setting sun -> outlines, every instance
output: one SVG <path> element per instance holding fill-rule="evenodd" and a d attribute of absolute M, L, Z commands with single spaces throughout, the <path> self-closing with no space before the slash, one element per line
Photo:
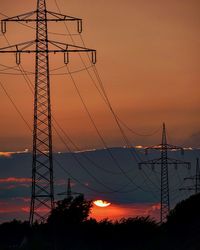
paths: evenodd
<path fill-rule="evenodd" d="M 111 205 L 112 204 L 106 201 L 101 200 L 97 200 L 93 202 L 96 206 L 104 208 L 107 207 Z"/>

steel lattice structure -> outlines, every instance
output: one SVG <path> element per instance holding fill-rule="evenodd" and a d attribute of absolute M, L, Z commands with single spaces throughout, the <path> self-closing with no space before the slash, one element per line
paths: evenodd
<path fill-rule="evenodd" d="M 41 53 L 37 52 L 36 55 L 35 88 L 34 101 L 34 118 L 33 141 L 32 185 L 32 194 L 30 216 L 30 220 L 32 224 L 34 216 L 38 217 L 43 220 L 47 217 L 49 212 L 54 206 L 54 196 L 53 173 L 52 144 L 52 136 L 51 113 L 50 90 L 49 67 L 48 46 L 48 42 L 46 5 L 45 1 L 38 1 L 37 6 L 37 13 L 36 19 L 38 20 L 36 24 L 36 51 L 42 51 Z M 41 215 L 39 208 L 47 209 L 47 215 Z"/>
<path fill-rule="evenodd" d="M 194 176 L 192 176 L 184 178 L 184 181 L 190 180 L 194 182 L 194 184 L 186 187 L 184 188 L 180 188 L 180 191 L 185 190 L 190 191 L 194 191 L 195 195 L 196 194 L 200 193 L 200 173 L 199 158 L 197 158 L 196 161 L 196 172 Z"/>
<path fill-rule="evenodd" d="M 187 165 L 189 168 L 191 163 L 171 158 L 168 155 L 168 151 L 175 150 L 181 150 L 181 151 L 183 155 L 184 151 L 182 147 L 180 147 L 168 144 L 167 141 L 165 123 L 163 123 L 162 137 L 162 141 L 161 144 L 154 146 L 145 148 L 146 154 L 147 154 L 150 149 L 158 150 L 162 153 L 161 154 L 160 158 L 151 160 L 143 161 L 138 164 L 141 169 L 142 165 L 151 165 L 153 169 L 155 165 L 160 165 L 161 167 L 161 193 L 160 206 L 161 204 L 160 213 L 160 221 L 161 223 L 165 222 L 170 210 L 170 201 L 169 184 L 168 167 L 169 165 L 173 165 L 177 166 L 178 164 Z"/>
<path fill-rule="evenodd" d="M 67 185 L 67 191 L 65 192 L 60 193 L 57 195 L 64 196 L 68 199 L 74 198 L 72 197 L 78 195 L 83 195 L 83 193 L 80 193 L 72 191 L 71 184 L 71 180 L 72 179 L 68 178 Z"/>
<path fill-rule="evenodd" d="M 54 188 L 53 165 L 52 136 L 51 107 L 50 82 L 49 73 L 49 53 L 64 53 L 64 61 L 67 65 L 69 61 L 69 53 L 74 52 L 92 52 L 92 62 L 96 63 L 96 52 L 95 50 L 50 40 L 48 38 L 48 22 L 69 21 L 76 21 L 78 32 L 82 33 L 82 19 L 64 15 L 47 10 L 45 0 L 37 0 L 37 10 L 2 20 L 1 25 L 2 33 L 6 34 L 6 26 L 7 22 L 35 22 L 36 30 L 36 39 L 34 40 L 3 48 L 0 48 L 0 53 L 16 53 L 16 63 L 20 65 L 21 59 L 21 53 L 35 53 L 35 75 L 34 98 L 34 115 L 33 138 L 33 150 L 32 173 L 32 189 L 30 213 L 30 224 L 34 224 L 34 221 L 43 222 L 48 218 L 50 212 L 54 207 Z"/>

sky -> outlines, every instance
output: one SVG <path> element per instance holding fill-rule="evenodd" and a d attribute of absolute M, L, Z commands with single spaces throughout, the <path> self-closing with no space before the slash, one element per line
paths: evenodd
<path fill-rule="evenodd" d="M 199 68 L 200 40 L 199 28 L 200 22 L 199 10 L 200 4 L 199 0 L 150 0 L 114 0 L 104 1 L 56 0 L 63 14 L 83 18 L 83 31 L 82 36 L 86 47 L 97 50 L 97 62 L 96 66 L 113 108 L 118 117 L 128 126 L 129 130 L 121 124 L 124 131 L 132 145 L 151 145 L 160 143 L 162 122 L 166 123 L 169 142 L 174 144 L 200 148 L 199 88 L 200 72 Z M 30 201 L 31 153 L 32 145 L 32 136 L 0 85 L 0 176 L 0 204 L 0 212 L 4 220 L 17 216 L 26 218 Z M 64 67 L 63 55 L 50 55 L 51 98 L 53 116 L 63 129 L 77 146 L 79 150 L 100 149 L 105 147 L 99 138 L 81 102 L 74 85 Z M 69 68 L 71 72 L 82 97 L 97 127 L 108 147 L 115 147 L 124 146 L 124 142 L 113 116 L 97 90 L 99 84 L 92 68 L 84 71 L 84 66 L 78 55 L 70 55 Z M 22 75 L 12 75 L 20 73 L 16 65 L 14 56 L 0 54 L 0 81 L 28 123 L 32 126 L 33 122 L 33 97 Z M 83 190 L 90 199 L 105 199 L 112 202 L 112 206 L 107 208 L 109 216 L 115 213 L 115 218 L 132 214 L 137 215 L 151 213 L 155 215 L 159 210 L 159 198 L 153 199 L 149 193 L 145 195 L 140 192 L 128 195 L 114 195 L 110 196 L 90 194 Z M 1 15 L 13 16 L 36 9 L 36 1 L 17 0 L 0 0 Z M 14 44 L 35 39 L 35 29 L 18 24 L 8 23 L 6 37 L 10 44 Z M 49 24 L 49 39 L 72 44 L 72 40 L 62 23 Z M 63 158 L 62 163 L 67 166 L 73 166 L 73 174 L 86 184 L 102 191 L 102 187 L 90 182 L 89 177 L 68 159 L 67 163 Z M 119 184 L 130 186 L 124 178 L 111 177 L 91 170 L 109 186 L 116 189 Z M 35 64 L 34 55 L 22 55 L 22 65 L 26 71 L 30 72 L 29 79 L 34 84 L 34 76 Z M 54 152 L 65 152 L 66 148 L 53 130 L 53 146 Z M 81 38 L 76 33 L 76 26 L 72 23 L 67 23 L 68 28 L 73 36 L 73 41 L 78 45 L 83 46 Z M 65 186 L 65 179 L 69 177 L 58 173 L 56 190 L 61 191 Z M 47 9 L 58 12 L 54 0 L 47 0 Z M 137 182 L 147 190 L 150 183 L 143 183 L 142 175 L 138 174 Z M 100 163 L 104 168 L 110 169 L 111 163 L 101 159 Z M 0 39 L 0 48 L 8 45 L 5 39 L 1 34 Z M 87 56 L 83 55 L 84 64 L 88 67 L 92 66 Z M 96 208 L 94 212 L 96 217 L 101 218 L 103 211 Z M 122 165 L 127 157 L 116 153 Z M 172 173 L 175 185 L 179 177 Z M 6 71 L 4 65 L 16 68 Z M 128 171 L 132 166 L 130 161 L 126 166 Z M 75 150 L 67 139 L 71 150 Z M 75 183 L 77 190 L 82 189 Z M 186 175 L 183 170 L 181 178 Z M 193 163 L 196 156 L 192 155 Z M 89 78 L 89 73 L 94 81 Z M 132 173 L 133 179 L 136 173 Z M 131 133 L 130 129 L 136 133 Z"/>
<path fill-rule="evenodd" d="M 104 200 L 112 204 L 106 208 L 100 208 L 94 205 L 90 217 L 100 220 L 107 218 L 111 220 L 118 220 L 123 217 L 150 216 L 159 221 L 160 213 L 160 168 L 158 165 L 153 172 L 150 166 L 144 166 L 142 170 L 139 169 L 137 164 L 129 150 L 124 148 L 115 148 L 111 150 L 113 156 L 123 170 L 123 174 L 118 166 L 112 160 L 109 156 L 107 150 L 96 150 L 71 154 L 67 153 L 54 154 L 54 159 L 57 159 L 54 163 L 54 173 L 55 201 L 62 200 L 65 196 L 57 195 L 66 191 L 68 178 L 71 178 L 72 192 L 83 193 L 87 200 Z M 10 152 L 6 154 L 0 153 L 0 167 L 1 171 L 0 182 L 0 223 L 16 218 L 27 220 L 29 215 L 31 188 L 31 159 L 32 157 L 30 152 Z M 169 165 L 169 176 L 170 204 L 172 208 L 181 200 L 186 198 L 194 192 L 180 191 L 179 189 L 194 185 L 192 180 L 182 181 L 186 177 L 195 175 L 195 157 L 199 154 L 199 150 L 193 150 L 189 149 L 185 151 L 185 155 L 181 156 L 180 152 L 175 151 L 169 153 L 169 157 L 191 162 L 191 169 L 187 169 L 185 165 L 180 165 L 176 170 L 173 165 Z M 139 153 L 143 160 L 151 159 L 159 157 L 159 152 L 153 153 L 146 159 L 143 149 L 137 149 L 137 153 Z M 82 162 L 81 166 L 78 162 Z M 95 162 L 96 164 L 90 163 Z"/>
<path fill-rule="evenodd" d="M 162 122 L 166 122 L 171 142 L 195 147 L 199 147 L 199 82 L 200 78 L 199 63 L 199 43 L 200 39 L 199 30 L 200 19 L 198 11 L 200 4 L 198 0 L 187 1 L 171 0 L 167 1 L 161 0 L 107 1 L 56 0 L 63 14 L 83 18 L 83 31 L 82 36 L 87 47 L 97 49 L 97 68 L 111 103 L 118 117 L 137 133 L 144 134 L 151 134 L 161 128 Z M 103 147 L 85 111 L 73 84 L 68 75 L 51 75 L 51 87 L 52 109 L 53 115 L 62 127 L 78 145 L 82 149 L 101 148 Z M 104 138 L 108 146 L 124 146 L 123 141 L 112 115 L 102 99 L 86 71 L 82 71 L 73 75 L 81 94 L 96 124 Z M 15 110 L 1 88 L 0 97 L 1 102 L 0 115 L 1 119 L 0 128 L 0 151 L 31 149 L 32 141 L 30 132 Z M 0 79 L 27 121 L 32 125 L 33 107 L 33 97 L 22 76 L 9 75 L 0 73 Z M 13 16 L 36 9 L 36 1 L 24 1 L 2 0 L 0 4 L 1 12 L 6 15 Z M 9 23 L 7 29 L 6 36 L 10 44 L 14 44 L 34 39 L 35 31 L 19 24 Z M 133 145 L 147 145 L 157 143 L 160 136 L 160 132 L 150 136 L 138 136 L 123 127 L 129 139 Z M 82 70 L 84 67 L 77 54 L 70 56 L 70 62 L 69 67 L 71 71 Z M 22 56 L 22 66 L 28 71 L 34 72 L 34 55 Z M 50 68 L 54 69 L 63 66 L 63 56 L 53 55 L 50 59 Z M 4 55 L 0 54 L 0 63 L 9 66 L 15 66 L 15 58 L 11 55 Z M 57 23 L 49 26 L 49 32 L 67 34 L 64 24 Z M 49 34 L 49 39 L 65 42 L 71 44 L 72 42 L 70 36 Z M 59 140 L 54 134 L 54 151 L 64 151 L 65 147 Z M 53 11 L 58 11 L 54 0 L 49 0 L 46 7 Z M 77 33 L 75 24 L 67 23 L 69 29 L 72 34 Z M 73 39 L 77 45 L 83 45 L 79 36 L 74 35 Z M 0 47 L 7 46 L 4 36 L 0 36 Z M 63 68 L 51 73 L 65 74 L 67 69 Z M 90 66 L 87 56 L 83 56 L 86 65 Z M 95 80 L 93 69 L 89 69 L 90 73 Z M 29 78 L 34 82 L 33 74 Z M 13 121 L 16 126 L 13 130 Z M 5 68 L 1 65 L 0 70 Z"/>

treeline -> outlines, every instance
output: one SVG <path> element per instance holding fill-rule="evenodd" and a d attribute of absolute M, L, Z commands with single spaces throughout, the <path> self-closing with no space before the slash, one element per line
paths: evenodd
<path fill-rule="evenodd" d="M 160 225 L 148 217 L 141 217 L 125 219 L 114 222 L 107 220 L 99 222 L 93 219 L 88 219 L 91 207 L 91 202 L 85 200 L 83 196 L 71 198 L 58 202 L 57 206 L 45 224 L 36 224 L 31 228 L 27 222 L 14 221 L 6 223 L 0 224 L 0 250 L 14 249 L 35 250 L 114 250 L 200 250 L 200 195 L 195 195 L 180 203 L 171 211 L 166 224 Z"/>

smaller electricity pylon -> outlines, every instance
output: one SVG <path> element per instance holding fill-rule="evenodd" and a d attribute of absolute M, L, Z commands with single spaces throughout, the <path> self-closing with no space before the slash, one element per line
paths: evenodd
<path fill-rule="evenodd" d="M 184 188 L 181 188 L 178 190 L 183 191 L 183 190 L 190 191 L 194 191 L 195 195 L 196 194 L 200 193 L 200 173 L 199 158 L 197 158 L 196 161 L 196 174 L 193 176 L 188 177 L 184 178 L 184 181 L 190 180 L 193 181 L 193 184 Z"/>
<path fill-rule="evenodd" d="M 165 222 L 170 210 L 169 186 L 168 165 L 174 165 L 176 169 L 179 164 L 183 165 L 187 165 L 189 168 L 191 163 L 175 159 L 168 157 L 168 151 L 176 150 L 180 150 L 182 154 L 184 154 L 184 150 L 182 147 L 171 145 L 167 143 L 167 139 L 166 132 L 165 123 L 163 123 L 162 140 L 161 144 L 154 146 L 145 148 L 145 153 L 148 154 L 148 151 L 152 149 L 153 150 L 159 150 L 161 153 L 160 157 L 156 159 L 149 160 L 140 162 L 139 164 L 139 168 L 141 168 L 143 164 L 144 165 L 151 165 L 154 170 L 155 165 L 160 165 L 161 167 L 161 199 L 160 204 L 161 202 L 160 217 L 160 223 L 161 223 Z"/>
<path fill-rule="evenodd" d="M 59 196 L 66 196 L 67 199 L 69 199 L 73 198 L 73 195 L 82 195 L 82 193 L 74 192 L 72 191 L 71 184 L 71 180 L 72 179 L 68 178 L 67 187 L 67 191 L 66 192 L 58 193 Z"/>

